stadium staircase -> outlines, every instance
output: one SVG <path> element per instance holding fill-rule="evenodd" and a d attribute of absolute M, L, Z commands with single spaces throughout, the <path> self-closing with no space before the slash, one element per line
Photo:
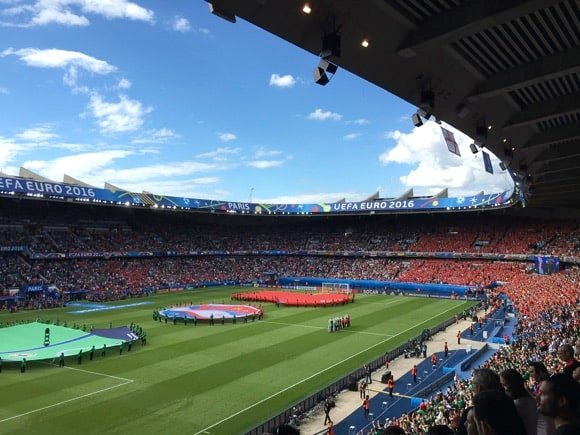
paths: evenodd
<path fill-rule="evenodd" d="M 408 372 L 395 381 L 395 387 L 392 399 L 385 385 L 373 379 L 373 383 L 369 385 L 369 389 L 381 391 L 375 396 L 370 400 L 370 414 L 367 419 L 361 407 L 335 426 L 337 434 L 346 434 L 367 433 L 374 420 L 379 419 L 383 422 L 388 418 L 398 417 L 402 414 L 417 409 L 422 401 L 427 401 L 436 392 L 454 379 L 454 367 L 461 363 L 467 356 L 466 351 L 462 349 L 449 352 L 447 359 L 442 352 L 436 352 L 438 359 L 437 367 L 433 367 L 429 358 L 425 359 L 417 365 L 418 373 L 417 384 L 413 380 L 413 376 Z"/>
<path fill-rule="evenodd" d="M 455 377 L 462 379 L 467 379 L 471 377 L 472 368 L 478 366 L 489 359 L 504 343 L 503 334 L 511 336 L 515 324 L 507 320 L 505 307 L 501 307 L 490 315 L 481 328 L 476 327 L 472 336 L 469 327 L 461 332 L 462 339 L 478 341 L 487 343 L 478 351 L 471 351 L 471 347 L 467 345 L 467 350 L 463 349 L 453 350 L 446 359 L 443 352 L 436 352 L 438 359 L 437 368 L 432 366 L 430 356 L 417 364 L 418 372 L 417 384 L 409 371 L 395 381 L 395 385 L 393 397 L 389 397 L 388 389 L 382 384 L 373 379 L 373 383 L 369 385 L 370 389 L 380 392 L 370 400 L 370 416 L 366 418 L 362 406 L 335 426 L 336 434 L 344 434 L 355 435 L 368 433 L 374 421 L 379 419 L 382 424 L 387 419 L 399 418 L 403 413 L 416 412 L 423 401 L 428 402 L 433 395 L 451 385 Z"/>

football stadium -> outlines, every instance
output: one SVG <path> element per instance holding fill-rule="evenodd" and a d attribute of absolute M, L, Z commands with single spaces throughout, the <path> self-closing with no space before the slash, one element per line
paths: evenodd
<path fill-rule="evenodd" d="M 501 172 L 510 182 L 506 190 L 454 195 L 452 184 L 433 194 L 417 195 L 412 188 L 395 196 L 372 195 L 360 201 L 252 201 L 235 200 L 141 191 L 105 183 L 103 188 L 65 174 L 61 182 L 22 166 L 17 174 L 0 174 L 0 434 L 296 434 L 319 435 L 446 434 L 580 434 L 580 258 L 579 165 L 580 14 L 575 0 L 533 1 L 442 0 L 326 1 L 217 0 L 208 2 L 208 15 L 222 25 L 253 24 L 261 32 L 314 55 L 314 84 L 332 94 L 332 77 L 343 69 L 418 108 L 409 119 L 417 130 L 428 122 L 441 124 L 443 153 L 460 154 L 455 138 L 442 121 L 474 137 L 469 149 L 481 158 L 485 173 Z M 56 12 L 62 25 L 77 8 L 112 19 L 135 12 L 139 2 L 111 1 L 128 9 L 103 11 L 89 2 L 64 2 Z M 64 82 L 83 96 L 77 75 L 86 57 L 66 71 Z M 14 7 L 0 16 L 16 16 L 26 9 Z M 35 25 L 46 25 L 49 15 L 37 15 Z M 79 18 L 67 25 L 89 25 Z M 7 48 L 1 58 L 19 53 Z M 43 141 L 52 139 L 45 125 Z M 179 31 L 191 31 L 182 20 Z"/>

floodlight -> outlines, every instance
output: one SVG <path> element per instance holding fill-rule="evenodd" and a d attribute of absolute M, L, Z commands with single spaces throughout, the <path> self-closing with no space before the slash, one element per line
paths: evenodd
<path fill-rule="evenodd" d="M 478 150 L 479 152 L 477 145 L 475 143 L 471 143 L 473 144 L 470 144 L 470 149 L 473 154 L 477 154 Z"/>

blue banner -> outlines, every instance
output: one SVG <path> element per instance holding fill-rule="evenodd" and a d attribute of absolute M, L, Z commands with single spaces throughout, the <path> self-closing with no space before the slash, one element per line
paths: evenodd
<path fill-rule="evenodd" d="M 21 291 L 30 293 L 31 292 L 44 292 L 48 290 L 48 286 L 44 285 L 25 285 L 21 287 Z"/>
<path fill-rule="evenodd" d="M 487 152 L 483 151 L 482 152 L 482 153 L 484 164 L 485 171 L 491 174 L 493 174 L 493 167 L 491 161 L 490 156 Z"/>
<path fill-rule="evenodd" d="M 0 246 L 0 252 L 23 252 L 26 250 L 26 246 Z"/>
<path fill-rule="evenodd" d="M 146 193 L 140 194 L 122 190 L 113 191 L 107 189 L 93 188 L 62 183 L 56 183 L 18 178 L 0 177 L 0 194 L 8 195 L 19 194 L 50 199 L 64 199 L 71 198 L 77 200 L 129 206 L 134 206 L 166 209 L 176 209 L 215 213 L 296 215 L 315 214 L 373 214 L 432 211 L 446 211 L 513 206 L 516 202 L 511 191 L 480 195 L 450 198 L 433 197 L 429 198 L 387 199 L 357 202 L 282 204 L 235 202 L 158 195 Z"/>

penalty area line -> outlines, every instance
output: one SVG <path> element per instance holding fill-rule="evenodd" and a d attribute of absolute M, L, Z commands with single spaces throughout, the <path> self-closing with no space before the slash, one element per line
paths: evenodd
<path fill-rule="evenodd" d="M 0 423 L 6 422 L 12 420 L 55 407 L 78 400 L 98 394 L 126 385 L 135 381 L 132 380 L 127 380 L 120 384 L 88 393 L 83 395 L 66 400 L 56 403 L 32 410 L 15 416 L 10 417 L 0 420 Z"/>
<path fill-rule="evenodd" d="M 389 341 L 398 336 L 402 335 L 411 330 L 425 323 L 450 311 L 455 310 L 460 306 L 464 305 L 468 302 L 463 302 L 461 305 L 452 307 L 433 316 L 419 323 L 414 325 L 399 333 L 389 338 L 384 339 L 377 343 L 327 367 L 271 395 L 237 412 L 232 414 L 225 418 L 195 433 L 194 435 L 207 434 L 211 434 L 209 430 L 255 407 L 311 379 L 367 351 L 384 343 Z"/>

